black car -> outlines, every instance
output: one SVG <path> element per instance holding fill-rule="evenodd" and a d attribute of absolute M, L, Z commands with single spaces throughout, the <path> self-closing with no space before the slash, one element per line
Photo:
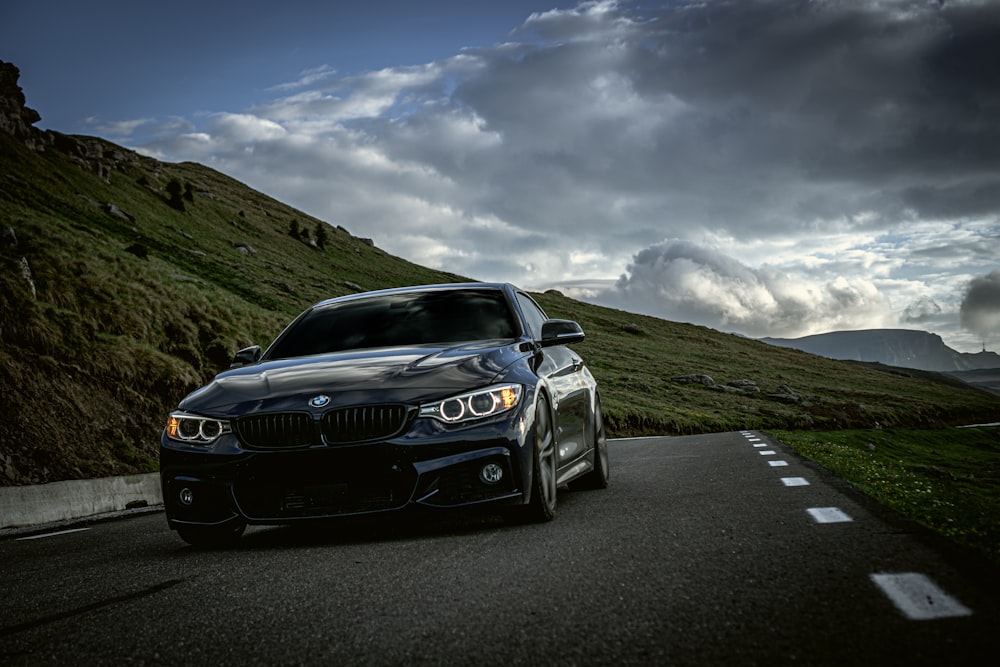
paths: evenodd
<path fill-rule="evenodd" d="M 483 505 L 539 522 L 553 518 L 559 485 L 602 489 L 608 485 L 608 457 L 597 383 L 578 355 L 566 346 L 584 340 L 582 328 L 573 321 L 550 319 L 528 294 L 509 284 L 470 283 L 410 287 L 357 294 L 323 301 L 302 312 L 264 352 L 258 345 L 238 352 L 232 368 L 184 399 L 170 416 L 161 439 L 161 479 L 167 522 L 187 543 L 212 547 L 237 540 L 248 524 L 277 524 L 398 511 L 413 507 L 458 508 Z"/>

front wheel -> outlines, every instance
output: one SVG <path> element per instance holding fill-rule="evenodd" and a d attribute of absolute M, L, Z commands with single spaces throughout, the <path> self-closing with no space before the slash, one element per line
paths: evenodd
<path fill-rule="evenodd" d="M 536 522 L 545 522 L 553 519 L 556 511 L 557 497 L 556 469 L 557 463 L 555 439 L 548 401 L 544 395 L 539 398 L 535 413 L 533 449 L 534 453 L 531 498 L 526 509 L 529 520 Z"/>

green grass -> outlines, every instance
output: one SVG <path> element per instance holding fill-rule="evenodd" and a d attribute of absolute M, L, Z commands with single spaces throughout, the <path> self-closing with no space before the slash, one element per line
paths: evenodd
<path fill-rule="evenodd" d="M 834 432 L 770 431 L 780 440 L 804 456 L 815 461 L 884 505 L 917 522 L 959 543 L 975 549 L 1000 565 L 1000 427 L 979 427 L 926 430 L 846 430 Z"/>

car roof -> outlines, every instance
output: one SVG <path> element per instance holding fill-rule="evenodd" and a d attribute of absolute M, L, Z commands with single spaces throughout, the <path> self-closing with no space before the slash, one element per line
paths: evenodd
<path fill-rule="evenodd" d="M 314 304 L 311 308 L 318 308 L 329 304 L 347 301 L 355 299 L 394 294 L 398 294 L 425 291 L 467 290 L 472 289 L 510 291 L 520 291 L 517 287 L 509 283 L 485 282 L 465 282 L 463 283 L 445 283 L 407 286 L 362 292 L 330 298 Z"/>

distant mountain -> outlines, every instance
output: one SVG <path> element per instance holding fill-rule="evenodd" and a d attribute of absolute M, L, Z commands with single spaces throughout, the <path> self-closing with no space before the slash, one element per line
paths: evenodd
<path fill-rule="evenodd" d="M 1000 368 L 1000 355 L 994 352 L 966 353 L 959 352 L 945 345 L 940 336 L 925 331 L 896 329 L 865 330 L 833 332 L 792 339 L 778 338 L 760 338 L 762 342 L 777 346 L 796 349 L 832 359 L 882 363 L 891 366 L 941 372 L 950 372 Z"/>

